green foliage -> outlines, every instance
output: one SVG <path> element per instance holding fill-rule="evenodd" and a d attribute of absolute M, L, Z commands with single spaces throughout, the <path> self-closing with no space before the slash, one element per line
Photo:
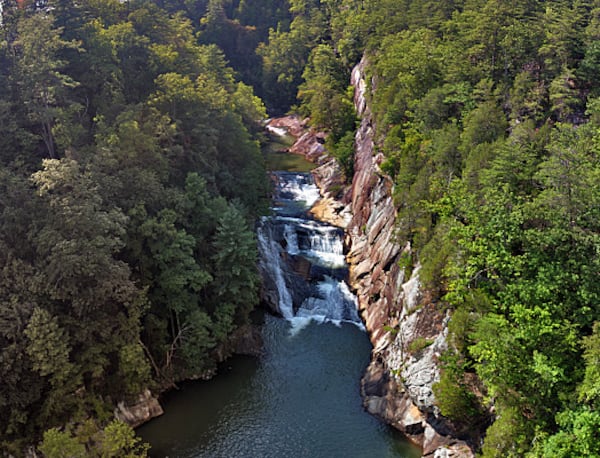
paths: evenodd
<path fill-rule="evenodd" d="M 42 432 L 48 430 L 40 447 L 47 456 L 146 456 L 147 449 L 124 424 L 108 423 L 114 402 L 132 400 L 147 388 L 160 389 L 213 366 L 213 349 L 228 339 L 257 303 L 256 244 L 252 234 L 253 221 L 265 207 L 269 187 L 257 139 L 266 110 L 250 86 L 237 80 L 222 51 L 214 45 L 198 45 L 195 26 L 184 14 L 199 20 L 208 2 L 160 2 L 168 11 L 151 2 L 100 0 L 78 4 L 59 0 L 50 2 L 51 14 L 33 7 L 24 10 L 3 2 L 0 56 L 0 292 L 0 447 L 18 457 L 26 446 L 42 441 Z M 239 5 L 236 15 L 249 17 L 248 5 Z M 258 36 L 267 37 L 267 19 Z M 218 12 L 218 2 L 211 2 L 211 14 Z M 277 21 L 290 16 L 279 10 Z M 247 38 L 256 34 L 248 27 Z"/>
<path fill-rule="evenodd" d="M 575 76 L 571 69 L 566 68 L 550 83 L 549 92 L 549 98 L 551 106 L 551 110 L 555 118 L 559 121 L 571 121 L 577 112 L 581 111 L 579 106 L 582 101 L 578 96 L 576 88 L 577 84 Z"/>
<path fill-rule="evenodd" d="M 270 87 L 262 83 L 265 75 L 269 76 L 270 65 L 263 65 L 263 56 L 256 52 L 260 44 L 261 48 L 269 38 L 270 30 L 287 30 L 292 17 L 287 0 L 273 0 L 265 3 L 249 2 L 245 0 L 234 2 L 218 0 L 209 2 L 200 22 L 201 26 L 199 34 L 200 41 L 207 44 L 212 43 L 216 44 L 222 49 L 231 65 L 239 73 L 240 77 L 245 83 L 254 87 L 256 92 L 262 97 L 270 108 L 285 109 L 276 105 L 280 100 L 281 94 L 277 94 L 277 88 Z M 279 83 L 277 87 L 281 89 L 284 85 Z"/>
<path fill-rule="evenodd" d="M 460 354 L 464 354 L 466 349 L 471 343 L 471 336 L 476 320 L 477 313 L 469 310 L 471 308 L 475 308 L 480 304 L 473 304 L 481 299 L 473 297 L 480 291 L 474 290 L 473 295 L 466 304 L 453 311 L 448 327 L 449 335 L 449 341 L 454 349 Z"/>
<path fill-rule="evenodd" d="M 42 444 L 39 446 L 39 450 L 43 453 L 46 458 L 83 458 L 87 455 L 85 447 L 77 438 L 73 437 L 67 431 L 61 431 L 57 428 L 52 428 L 45 432 Z"/>
<path fill-rule="evenodd" d="M 219 217 L 216 233 L 212 241 L 215 253 L 212 258 L 213 266 L 213 275 L 216 281 L 220 286 L 217 295 L 218 302 L 215 306 L 217 311 L 226 310 L 226 306 L 230 304 L 238 314 L 237 318 L 243 322 L 256 304 L 257 300 L 257 289 L 259 285 L 259 279 L 256 266 L 258 256 L 255 237 L 248 224 L 241 209 L 235 205 L 230 205 Z M 225 319 L 221 312 L 218 316 L 221 322 Z M 222 336 L 216 336 L 221 339 L 226 333 Z"/>
<path fill-rule="evenodd" d="M 328 146 L 328 151 L 333 155 L 340 165 L 343 171 L 345 179 L 349 182 L 354 172 L 354 157 L 355 135 L 354 131 L 348 131 L 332 146 Z"/>
<path fill-rule="evenodd" d="M 360 2 L 349 0 L 334 2 L 340 11 L 332 15 L 332 49 L 338 49 L 341 61 L 355 60 L 367 48 L 367 94 L 373 114 L 376 148 L 386 156 L 380 168 L 393 179 L 399 243 L 410 242 L 412 258 L 420 262 L 419 279 L 442 305 L 454 311 L 449 338 L 450 350 L 436 392 L 443 413 L 463 423 L 483 424 L 474 392 L 478 386 L 496 410 L 495 423 L 489 428 L 483 447 L 484 456 L 525 456 L 536 437 L 556 444 L 568 437 L 574 439 L 574 422 L 557 418 L 557 412 L 571 412 L 574 398 L 597 407 L 595 334 L 593 323 L 598 320 L 597 253 L 600 246 L 598 220 L 598 149 L 597 82 L 593 77 L 597 63 L 598 20 L 596 7 L 586 2 L 513 2 L 510 6 L 493 1 L 471 2 L 390 2 L 383 0 Z M 565 447 L 564 456 L 583 456 L 591 452 Z M 543 444 L 535 456 L 554 453 Z"/>
<path fill-rule="evenodd" d="M 459 354 L 448 350 L 443 357 L 443 366 L 439 382 L 433 384 L 433 389 L 436 399 L 436 403 L 439 407 L 442 415 L 456 422 L 464 424 L 474 423 L 482 421 L 481 411 L 477 399 L 465 381 L 465 361 L 461 360 Z"/>
<path fill-rule="evenodd" d="M 315 105 L 321 102 L 313 94 L 322 94 L 336 103 L 335 87 L 330 87 L 328 77 L 335 77 L 335 73 L 343 69 L 331 55 L 331 48 L 323 43 L 327 40 L 329 28 L 328 24 L 331 11 L 318 1 L 300 1 L 290 0 L 291 21 L 288 28 L 287 23 L 281 22 L 269 29 L 268 40 L 260 44 L 257 50 L 262 59 L 262 80 L 263 94 L 269 108 L 279 113 L 287 111 L 296 101 L 297 92 L 304 78 L 307 84 L 305 95 Z M 343 116 L 345 107 L 341 104 L 342 111 L 335 113 L 335 116 Z M 322 73 L 313 81 L 309 73 Z M 344 86 L 348 83 L 338 79 L 336 83 Z M 319 109 L 322 113 L 328 107 L 320 105 Z M 319 64 L 325 64 L 322 69 Z M 307 77 L 302 74 L 308 72 Z M 310 60 L 310 65 L 306 66 Z"/>
<path fill-rule="evenodd" d="M 562 458 L 581 456 L 594 457 L 600 456 L 600 444 L 598 434 L 600 430 L 600 414 L 596 411 L 583 407 L 573 411 L 568 411 L 562 412 L 557 415 L 557 422 L 561 430 L 555 434 L 540 439 L 533 448 L 532 452 L 527 455 L 529 457 Z"/>
<path fill-rule="evenodd" d="M 490 144 L 499 138 L 504 136 L 507 126 L 505 115 L 495 102 L 485 102 L 479 105 L 464 118 L 464 128 L 461 137 L 463 150 L 469 151 L 478 145 L 486 143 Z"/>
<path fill-rule="evenodd" d="M 499 409 L 493 424 L 487 429 L 485 441 L 482 450 L 482 457 L 491 458 L 510 457 L 515 458 L 524 456 L 529 447 L 529 442 L 528 437 L 532 436 L 532 423 L 527 421 L 515 406 Z"/>
<path fill-rule="evenodd" d="M 597 404 L 593 322 L 598 320 L 597 255 L 599 244 L 598 185 L 597 82 L 593 77 L 597 63 L 598 21 L 596 7 L 585 2 L 514 2 L 510 5 L 493 1 L 471 2 L 411 2 L 336 0 L 320 8 L 330 30 L 315 42 L 310 32 L 317 6 L 309 2 L 292 2 L 292 12 L 299 18 L 290 30 L 273 32 L 270 51 L 273 65 L 276 50 L 291 50 L 295 43 L 306 44 L 294 50 L 304 71 L 299 94 L 305 114 L 313 115 L 313 123 L 334 130 L 329 110 L 342 87 L 341 75 L 367 50 L 367 95 L 373 115 L 376 148 L 385 155 L 381 170 L 393 179 L 400 243 L 411 242 L 411 258 L 420 262 L 420 280 L 444 306 L 454 310 L 449 341 L 452 348 L 437 389 L 445 413 L 462 422 L 484 423 L 473 391 L 477 385 L 496 409 L 496 420 L 487 435 L 483 449 L 484 456 L 524 456 L 536 437 L 552 437 L 558 429 L 573 438 L 573 423 L 557 418 L 556 413 L 569 410 L 577 394 L 582 402 Z M 350 155 L 350 138 L 329 140 L 329 148 L 343 164 Z M 273 72 L 287 82 L 299 80 L 282 70 Z M 290 54 L 279 59 L 289 63 Z M 291 41 L 303 33 L 303 40 Z"/>
<path fill-rule="evenodd" d="M 85 457 L 100 458 L 112 458 L 116 457 L 131 458 L 144 458 L 148 456 L 149 445 L 141 442 L 141 439 L 135 436 L 135 432 L 131 427 L 120 421 L 114 420 L 100 430 L 95 423 L 90 421 L 85 422 L 74 434 L 66 430 L 62 431 L 57 428 L 52 428 L 44 432 L 42 443 L 38 447 L 46 458 L 81 458 Z"/>
<path fill-rule="evenodd" d="M 434 343 L 434 341 L 430 339 L 427 339 L 423 337 L 418 337 L 411 341 L 408 347 L 408 351 L 412 354 L 415 354 L 426 348 Z"/>
<path fill-rule="evenodd" d="M 52 1 L 52 14 L 4 4 L 0 56 L 0 384 L 0 444 L 12 452 L 41 439 L 41 432 L 97 409 L 101 398 L 132 396 L 149 383 L 167 384 L 211 367 L 210 352 L 244 321 L 257 300 L 256 251 L 251 222 L 264 207 L 268 191 L 257 139 L 264 108 L 250 87 L 262 95 L 269 110 L 282 113 L 300 101 L 299 110 L 329 132 L 328 146 L 349 179 L 352 174 L 354 115 L 347 80 L 352 66 L 367 52 L 367 91 L 378 150 L 386 156 L 381 169 L 393 179 L 400 242 L 411 242 L 410 259 L 421 264 L 420 279 L 442 305 L 454 311 L 449 341 L 452 348 L 436 390 L 442 412 L 460 421 L 483 424 L 472 391 L 476 384 L 494 404 L 496 420 L 486 434 L 483 456 L 524 456 L 533 447 L 534 456 L 593 456 L 598 402 L 597 371 L 600 226 L 598 103 L 599 22 L 596 4 L 582 1 L 450 2 L 374 0 L 231 2 L 223 0 L 139 2 L 98 1 L 78 3 Z M 69 432 L 53 429 L 47 439 L 75 456 L 88 439 L 74 440 Z M 117 425 L 108 432 L 120 454 L 145 452 Z M 575 398 L 586 405 L 573 408 Z"/>
<path fill-rule="evenodd" d="M 146 359 L 142 347 L 138 344 L 132 343 L 121 347 L 119 354 L 119 369 L 123 382 L 123 389 L 126 395 L 134 396 L 137 395 L 147 388 L 151 380 L 150 367 Z"/>
<path fill-rule="evenodd" d="M 70 374 L 72 367 L 69 361 L 69 349 L 65 332 L 59 326 L 56 318 L 51 316 L 45 309 L 35 308 L 24 332 L 29 341 L 27 352 L 32 361 L 33 369 L 37 371 L 42 376 L 52 376 L 53 383 L 63 383 Z"/>
<path fill-rule="evenodd" d="M 334 50 L 329 46 L 322 43 L 313 48 L 302 76 L 305 81 L 299 86 L 298 97 L 302 102 L 300 109 L 311 117 L 311 124 L 319 128 L 325 129 L 331 134 L 333 143 L 339 140 L 346 131 L 353 130 L 354 124 L 354 110 L 352 100 L 352 90 L 348 91 L 346 84 L 349 75 L 336 57 Z"/>
<path fill-rule="evenodd" d="M 531 119 L 537 122 L 543 121 L 544 116 L 547 110 L 547 95 L 544 83 L 531 72 L 523 71 L 516 76 L 510 92 L 511 116 L 512 119 L 520 122 L 526 119 Z"/>
<path fill-rule="evenodd" d="M 585 363 L 585 374 L 582 382 L 578 389 L 579 393 L 579 399 L 594 406 L 596 409 L 600 404 L 600 322 L 595 322 L 592 335 L 584 337 L 582 346 L 584 351 L 583 356 Z"/>
<path fill-rule="evenodd" d="M 140 438 L 136 437 L 133 429 L 122 422 L 114 420 L 104 428 L 101 450 L 101 457 L 107 457 L 140 458 L 146 457 L 150 446 L 142 443 Z"/>
<path fill-rule="evenodd" d="M 424 261 L 419 272 L 419 277 L 424 286 L 430 291 L 439 294 L 448 289 L 447 280 L 447 276 L 445 273 L 446 268 L 449 261 L 456 250 L 456 246 L 450 242 L 448 238 L 449 232 L 448 227 L 444 225 L 438 225 L 432 237 L 423 248 L 420 253 L 421 257 Z"/>
<path fill-rule="evenodd" d="M 66 65 L 65 61 L 60 59 L 59 53 L 70 47 L 75 49 L 76 43 L 68 42 L 61 38 L 61 30 L 53 27 L 53 17 L 49 15 L 36 14 L 19 21 L 17 29 L 18 39 L 12 43 L 14 60 L 13 82 L 25 109 L 26 119 L 31 124 L 33 132 L 42 140 L 47 154 L 53 158 L 57 156 L 55 135 L 58 129 L 63 130 L 73 129 L 68 115 L 70 111 L 74 114 L 78 111 L 74 101 L 68 98 L 68 91 L 79 84 L 68 75 L 61 72 Z"/>

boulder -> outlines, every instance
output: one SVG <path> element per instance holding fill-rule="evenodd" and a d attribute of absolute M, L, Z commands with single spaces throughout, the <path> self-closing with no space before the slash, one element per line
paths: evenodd
<path fill-rule="evenodd" d="M 135 428 L 136 427 L 150 420 L 163 414 L 164 412 L 159 403 L 157 398 L 153 396 L 150 390 L 146 389 L 138 398 L 134 403 L 126 403 L 122 401 L 118 403 L 114 411 L 115 418 L 122 421 Z"/>

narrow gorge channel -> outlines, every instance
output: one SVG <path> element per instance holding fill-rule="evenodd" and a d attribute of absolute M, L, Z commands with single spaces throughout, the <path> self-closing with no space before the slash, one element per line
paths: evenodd
<path fill-rule="evenodd" d="M 262 219 L 257 232 L 261 254 L 260 267 L 264 282 L 264 297 L 283 319 L 265 313 L 262 329 L 264 352 L 260 358 L 235 357 L 222 365 L 216 378 L 206 382 L 189 383 L 164 399 L 165 415 L 140 428 L 137 432 L 152 445 L 151 457 L 328 457 L 335 456 L 358 457 L 417 457 L 421 454 L 398 432 L 364 411 L 359 389 L 360 379 L 369 361 L 371 345 L 357 312 L 356 299 L 348 289 L 342 230 L 309 217 L 307 211 L 320 195 L 310 172 L 272 172 L 275 188 L 272 215 Z"/>

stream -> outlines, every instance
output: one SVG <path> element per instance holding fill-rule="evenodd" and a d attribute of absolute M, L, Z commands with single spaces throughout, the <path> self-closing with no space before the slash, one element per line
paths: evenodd
<path fill-rule="evenodd" d="M 261 256 L 260 265 L 267 300 L 274 305 L 283 318 L 265 314 L 263 320 L 264 355 L 260 358 L 234 357 L 220 366 L 218 376 L 207 382 L 185 383 L 179 391 L 168 394 L 162 401 L 166 413 L 138 429 L 138 434 L 152 446 L 151 457 L 224 457 L 288 457 L 346 457 L 416 457 L 421 455 L 402 435 L 364 411 L 360 395 L 360 379 L 369 361 L 371 345 L 357 312 L 355 298 L 346 284 L 347 272 L 343 249 L 343 230 L 308 218 L 307 211 L 320 195 L 309 172 L 272 172 L 275 190 L 272 215 L 261 220 L 257 232 Z"/>

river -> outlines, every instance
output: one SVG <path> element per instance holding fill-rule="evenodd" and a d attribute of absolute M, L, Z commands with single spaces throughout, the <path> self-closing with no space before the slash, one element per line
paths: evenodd
<path fill-rule="evenodd" d="M 262 272 L 268 297 L 284 318 L 266 314 L 263 318 L 264 355 L 260 358 L 236 357 L 221 365 L 218 376 L 209 381 L 184 384 L 179 391 L 170 393 L 162 400 L 166 414 L 137 429 L 140 436 L 152 446 L 151 457 L 212 457 L 216 458 L 245 457 L 311 457 L 420 457 L 419 450 L 408 444 L 402 435 L 363 411 L 359 388 L 360 379 L 369 360 L 371 345 L 356 311 L 356 301 L 345 282 L 347 274 L 343 251 L 343 231 L 307 217 L 306 210 L 318 197 L 318 191 L 309 173 L 277 172 L 273 174 L 276 186 L 272 216 L 263 219 L 258 230 Z"/>

